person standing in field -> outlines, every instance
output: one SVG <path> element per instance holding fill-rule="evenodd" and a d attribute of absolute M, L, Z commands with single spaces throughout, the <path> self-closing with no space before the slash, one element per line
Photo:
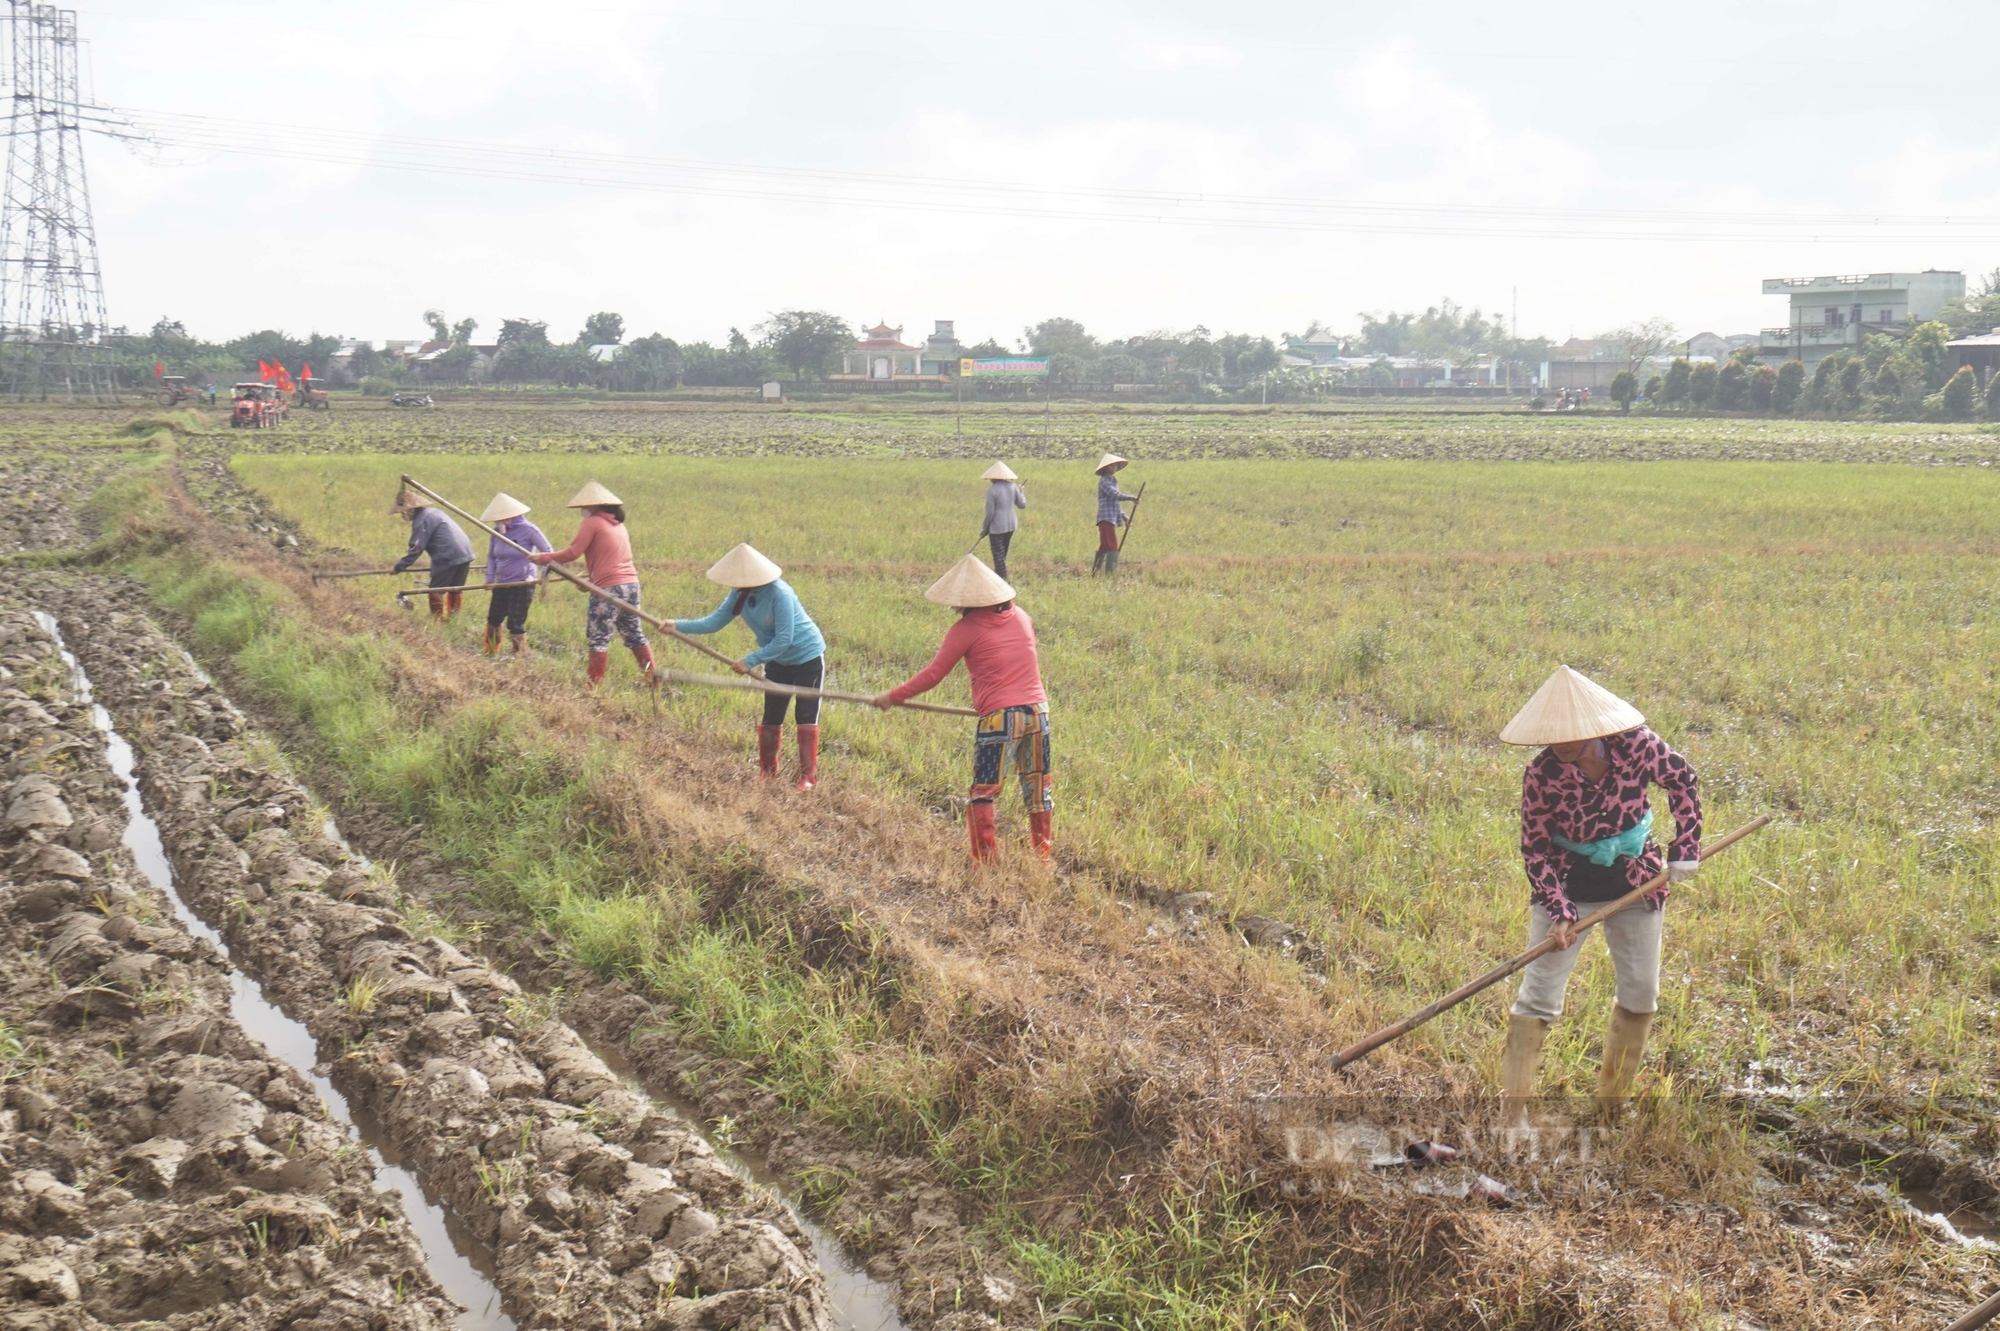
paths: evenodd
<path fill-rule="evenodd" d="M 981 477 L 989 482 L 985 498 L 985 512 L 981 535 L 989 541 L 992 557 L 992 569 L 1004 581 L 1007 577 L 1007 559 L 1012 537 L 1018 528 L 1017 510 L 1025 510 L 1028 506 L 1023 485 L 1015 473 L 1002 462 L 996 462 Z"/>
<path fill-rule="evenodd" d="M 583 558 L 589 582 L 636 609 L 640 602 L 640 586 L 621 499 L 593 479 L 566 506 L 586 510 L 573 542 L 565 550 L 532 555 L 535 565 L 564 564 Z M 608 652 L 614 628 L 632 652 L 649 686 L 657 683 L 655 659 L 638 614 L 617 607 L 603 598 L 592 594 L 587 611 L 586 634 L 588 653 L 587 686 L 593 690 L 603 681 L 608 669 Z"/>
<path fill-rule="evenodd" d="M 1129 521 L 1122 504 L 1136 502 L 1136 496 L 1123 492 L 1116 479 L 1116 473 L 1128 464 L 1128 460 L 1107 452 L 1097 466 L 1098 488 L 1097 524 L 1099 536 L 1099 548 L 1093 563 L 1093 577 L 1101 571 L 1109 575 L 1115 575 L 1119 556 L 1118 528 Z"/>
<path fill-rule="evenodd" d="M 1559 947 L 1526 966 L 1511 1013 L 1502 1066 L 1503 1095 L 1513 1113 L 1522 1114 L 1535 1089 L 1540 1054 L 1547 1030 L 1563 1011 L 1565 989 L 1580 953 L 1579 917 L 1659 876 L 1663 861 L 1671 884 L 1693 879 L 1699 867 L 1702 809 L 1694 767 L 1648 727 L 1637 709 L 1566 665 L 1559 668 L 1500 733 L 1503 743 L 1543 747 L 1523 771 L 1521 843 L 1531 898 L 1529 945 L 1553 935 Z M 1666 886 L 1638 905 L 1601 923 L 1613 964 L 1617 994 L 1604 1044 L 1598 1087 L 1599 1100 L 1618 1103 L 1630 1094 L 1657 1006 Z M 1654 819 L 1647 791 L 1654 784 L 1666 792 L 1676 831 L 1665 855 L 1647 839 Z"/>
<path fill-rule="evenodd" d="M 465 533 L 448 515 L 430 504 L 429 500 L 407 489 L 401 489 L 391 512 L 411 523 L 411 536 L 407 552 L 393 567 L 398 575 L 406 571 L 427 553 L 430 559 L 430 588 L 462 588 L 471 569 L 473 549 Z M 461 607 L 463 592 L 433 592 L 427 597 L 431 616 L 442 621 L 456 614 Z"/>
<path fill-rule="evenodd" d="M 747 543 L 737 545 L 706 571 L 708 579 L 728 589 L 718 607 L 704 618 L 675 620 L 674 627 L 684 635 L 711 635 L 739 615 L 755 637 L 757 648 L 732 666 L 739 674 L 750 674 L 761 665 L 770 681 L 818 690 L 824 685 L 824 638 L 790 586 L 782 578 L 782 569 Z M 789 705 L 796 701 L 796 726 L 799 767 L 798 791 L 810 791 L 816 786 L 820 698 L 766 692 L 762 722 L 757 728 L 759 776 L 764 781 L 778 778 L 783 723 Z"/>
<path fill-rule="evenodd" d="M 872 698 L 873 705 L 885 710 L 936 687 L 962 658 L 969 674 L 977 720 L 967 821 L 973 862 L 986 863 L 998 857 L 995 801 L 1009 770 L 1016 774 L 1029 815 L 1031 845 L 1044 861 L 1052 856 L 1052 773 L 1049 718 L 1032 619 L 1013 602 L 1014 589 L 973 555 L 967 553 L 925 592 L 927 600 L 957 609 L 961 619 L 949 629 L 935 658 L 910 680 Z"/>
<path fill-rule="evenodd" d="M 479 518 L 513 542 L 490 537 L 486 574 L 487 583 L 532 582 L 538 574 L 531 554 L 550 552 L 553 548 L 542 531 L 526 518 L 530 506 L 501 491 L 489 503 Z M 497 587 L 490 596 L 483 652 L 489 656 L 498 656 L 503 625 L 508 633 L 513 657 L 524 654 L 527 619 L 536 589 L 532 585 Z M 524 547 L 531 553 L 523 554 L 514 544 Z"/>

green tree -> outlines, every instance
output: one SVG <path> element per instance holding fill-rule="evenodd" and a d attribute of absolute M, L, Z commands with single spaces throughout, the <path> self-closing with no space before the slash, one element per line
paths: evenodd
<path fill-rule="evenodd" d="M 1992 419 L 2000 420 L 2000 371 L 1995 371 L 1989 378 L 1985 394 L 1985 403 L 1987 415 Z"/>
<path fill-rule="evenodd" d="M 1767 412 L 1772 409 L 1779 376 L 1778 372 L 1773 366 L 1761 365 L 1750 376 L 1750 402 L 1753 409 L 1762 412 Z"/>
<path fill-rule="evenodd" d="M 773 313 L 753 330 L 759 334 L 761 346 L 767 350 L 797 378 L 810 372 L 816 376 L 831 372 L 835 357 L 852 348 L 855 342 L 853 331 L 844 320 L 828 312 L 812 310 L 787 310 Z"/>
<path fill-rule="evenodd" d="M 1966 297 L 1947 303 L 1937 318 L 1948 327 L 1952 338 L 1990 333 L 2000 326 L 2000 268 L 1996 268 L 1978 281 Z"/>
<path fill-rule="evenodd" d="M 1970 366 L 1961 366 L 1946 383 L 1941 394 L 1941 410 L 1948 419 L 1965 419 L 1973 414 L 1978 392 L 1975 373 Z"/>
<path fill-rule="evenodd" d="M 1848 359 L 1841 365 L 1837 378 L 1840 410 L 1855 410 L 1859 405 L 1861 388 L 1865 372 L 1865 365 L 1860 359 Z"/>
<path fill-rule="evenodd" d="M 1732 411 L 1743 410 L 1747 403 L 1749 386 L 1749 374 L 1742 362 L 1732 358 L 1718 372 L 1714 389 L 1715 405 L 1719 410 Z"/>
<path fill-rule="evenodd" d="M 1774 410 L 1782 414 L 1790 413 L 1795 409 L 1803 392 L 1805 377 L 1804 366 L 1801 361 L 1791 359 L 1777 369 L 1771 404 Z"/>
<path fill-rule="evenodd" d="M 1049 357 L 1051 378 L 1058 383 L 1073 383 L 1096 379 L 1099 372 L 1098 364 L 1102 351 L 1097 339 L 1089 334 L 1080 322 L 1069 318 L 1058 317 L 1044 320 L 1024 330 L 1024 337 L 1033 355 Z"/>
<path fill-rule="evenodd" d="M 452 325 L 450 340 L 454 348 L 469 346 L 479 323 L 474 319 L 469 317 L 460 320 Z"/>
<path fill-rule="evenodd" d="M 1943 322 L 1931 321 L 1919 325 L 1913 329 L 1903 345 L 1903 355 L 1922 368 L 1925 392 L 1937 391 L 1945 382 L 1950 373 L 1949 363 L 1951 356 L 1947 346 L 1950 336 L 1950 329 Z"/>
<path fill-rule="evenodd" d="M 1686 358 L 1677 358 L 1672 361 L 1664 378 L 1660 401 L 1665 406 L 1678 408 L 1686 405 L 1690 399 L 1691 385 L 1691 364 Z"/>
<path fill-rule="evenodd" d="M 1622 412 L 1629 412 L 1632 403 L 1638 395 L 1638 383 L 1636 374 L 1630 368 L 1618 372 L 1614 377 L 1610 386 L 1610 395 L 1620 407 Z"/>
<path fill-rule="evenodd" d="M 613 312 L 601 311 L 588 317 L 579 335 L 578 341 L 584 346 L 623 343 L 624 325 L 622 316 Z"/>
<path fill-rule="evenodd" d="M 1870 389 L 1875 395 L 1893 400 L 1900 396 L 1902 385 L 1893 363 L 1884 363 L 1876 373 L 1870 384 Z"/>
<path fill-rule="evenodd" d="M 1712 362 L 1705 362 L 1692 368 L 1689 381 L 1689 400 L 1696 409 L 1706 409 L 1714 402 L 1720 372 Z"/>
<path fill-rule="evenodd" d="M 1249 384 L 1280 365 L 1280 356 L 1274 343 L 1267 337 L 1231 334 L 1215 340 L 1215 347 L 1222 359 L 1222 370 L 1225 381 L 1240 384 Z"/>
<path fill-rule="evenodd" d="M 1644 391 L 1644 398 L 1650 402 L 1658 403 L 1663 393 L 1664 387 L 1664 380 L 1661 375 L 1655 374 L 1648 379 Z"/>

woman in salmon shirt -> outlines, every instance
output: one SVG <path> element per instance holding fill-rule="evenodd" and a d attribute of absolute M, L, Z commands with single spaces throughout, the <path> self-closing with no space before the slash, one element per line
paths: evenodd
<path fill-rule="evenodd" d="M 565 564 L 584 558 L 589 582 L 635 608 L 640 604 L 640 587 L 621 499 L 594 480 L 581 489 L 566 507 L 585 509 L 585 516 L 572 543 L 564 550 L 532 555 L 536 565 Z M 594 689 L 607 675 L 609 642 L 615 628 L 635 657 L 649 685 L 657 682 L 654 656 L 637 615 L 593 594 L 587 612 L 588 686 Z"/>
<path fill-rule="evenodd" d="M 885 710 L 935 687 L 964 658 L 977 713 L 972 783 L 967 813 L 971 856 L 975 862 L 989 862 L 997 856 L 995 802 L 1008 769 L 1017 775 L 1029 815 L 1032 848 L 1045 860 L 1052 855 L 1052 794 L 1049 716 L 1031 618 L 1013 602 L 1014 590 L 974 555 L 966 555 L 924 593 L 929 601 L 956 608 L 961 617 L 950 629 L 933 661 L 907 682 L 872 698 L 873 705 Z"/>

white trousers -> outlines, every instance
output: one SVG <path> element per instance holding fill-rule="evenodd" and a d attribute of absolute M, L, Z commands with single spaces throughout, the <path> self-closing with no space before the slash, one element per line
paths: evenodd
<path fill-rule="evenodd" d="M 1580 934 L 1569 949 L 1540 956 L 1524 968 L 1512 1015 L 1553 1021 L 1563 1013 L 1565 989 L 1590 933 L 1602 928 L 1615 971 L 1617 1005 L 1635 1014 L 1649 1014 L 1657 1010 L 1664 910 L 1651 910 L 1641 903 Z M 1539 906 L 1530 905 L 1529 947 L 1539 944 L 1549 931 L 1552 921 Z M 1601 903 L 1577 903 L 1580 913 L 1587 915 Z"/>

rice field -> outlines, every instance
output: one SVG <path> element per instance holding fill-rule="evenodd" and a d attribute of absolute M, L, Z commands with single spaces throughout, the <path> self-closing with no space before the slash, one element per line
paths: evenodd
<path fill-rule="evenodd" d="M 829 639 L 833 686 L 872 693 L 924 663 L 951 618 L 920 591 L 977 533 L 985 458 L 1008 456 L 1032 498 L 1011 562 L 1022 605 L 1036 618 L 1056 726 L 1058 847 L 1113 878 L 1193 891 L 1304 926 L 1327 948 L 1326 1001 L 1359 1025 L 1418 1004 L 1517 947 L 1528 909 L 1515 842 L 1520 753 L 1492 736 L 1554 665 L 1566 661 L 1631 699 L 1700 767 L 1714 832 L 1770 809 L 1783 823 L 1708 867 L 1672 908 L 1662 1032 L 1668 1070 L 1716 1086 L 1776 1059 L 1810 1082 L 1985 1101 L 1999 1037 L 1994 752 L 1999 481 L 1985 465 L 2000 435 L 1934 427 L 1337 413 L 1091 413 L 1085 431 L 1061 411 L 1039 450 L 1021 414 L 968 412 L 962 447 L 949 414 L 581 410 L 350 416 L 244 440 L 236 473 L 317 544 L 321 567 L 386 564 L 407 536 L 386 510 L 405 469 L 475 512 L 499 488 L 525 499 L 559 545 L 575 527 L 561 503 L 593 476 L 626 499 L 649 610 L 695 617 L 720 599 L 700 570 L 739 539 L 776 558 Z M 943 808 L 969 779 L 966 722 L 834 706 L 825 716 L 824 778 Z M 1091 580 L 1094 459 L 1107 446 L 1136 458 L 1121 480 L 1150 486 L 1118 581 Z M 1610 1000 L 1610 967 L 1596 949 L 1579 970 L 1555 1062 L 1579 1071 Z M 1497 993 L 1413 1038 L 1440 1062 L 1484 1062 L 1501 1008 Z M 675 719 L 749 750 L 754 705 L 740 694 L 683 689 L 669 703 Z M 582 596 L 559 589 L 536 606 L 532 642 L 582 661 Z M 1845 458 L 1954 459 L 1968 466 L 1852 465 Z M 439 632 L 469 648 L 484 618 L 470 614 Z M 740 654 L 751 640 L 735 625 L 711 641 Z M 1018 807 L 1002 802 L 1003 836 L 1022 836 Z M 962 673 L 932 696 L 965 702 Z M 667 664 L 708 668 L 669 642 Z"/>

